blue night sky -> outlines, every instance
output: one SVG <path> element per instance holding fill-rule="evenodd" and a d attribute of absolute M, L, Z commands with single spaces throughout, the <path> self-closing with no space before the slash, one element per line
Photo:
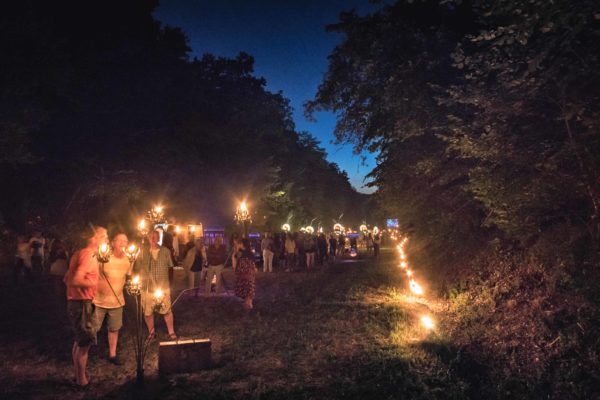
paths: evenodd
<path fill-rule="evenodd" d="M 336 116 L 330 113 L 315 114 L 316 122 L 307 121 L 303 113 L 303 103 L 313 98 L 328 66 L 327 57 L 342 37 L 325 31 L 325 25 L 338 22 L 339 12 L 355 8 L 361 16 L 374 8 L 365 0 L 199 0 L 164 0 L 155 13 L 156 18 L 165 24 L 182 28 L 188 37 L 193 57 L 208 53 L 218 56 L 234 57 L 242 50 L 255 57 L 255 74 L 266 79 L 268 90 L 275 92 L 280 91 L 289 99 L 294 110 L 293 117 L 298 131 L 308 131 L 320 140 L 328 155 L 329 160 L 336 163 L 347 172 L 353 186 L 364 193 L 373 189 L 362 188 L 364 176 L 375 166 L 375 157 L 371 154 L 363 154 L 366 158 L 365 163 L 361 163 L 361 157 L 353 154 L 351 145 L 336 145 L 332 143 Z"/>

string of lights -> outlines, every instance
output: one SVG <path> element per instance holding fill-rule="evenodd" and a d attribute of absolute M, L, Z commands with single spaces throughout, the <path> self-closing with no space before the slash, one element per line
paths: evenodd
<path fill-rule="evenodd" d="M 414 276 L 414 271 L 410 268 L 408 263 L 407 258 L 405 247 L 408 242 L 408 237 L 404 237 L 396 247 L 398 251 L 400 260 L 399 264 L 399 268 L 403 270 L 408 278 L 409 288 L 411 292 L 415 295 L 420 297 L 424 296 L 425 292 L 423 288 L 416 280 Z M 431 315 L 425 314 L 427 315 L 422 315 L 420 321 L 423 327 L 428 330 L 432 330 L 435 329 L 435 321 Z"/>

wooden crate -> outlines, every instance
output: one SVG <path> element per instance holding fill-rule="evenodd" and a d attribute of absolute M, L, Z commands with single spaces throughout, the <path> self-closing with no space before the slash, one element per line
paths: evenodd
<path fill-rule="evenodd" d="M 159 342 L 159 359 L 158 364 L 159 374 L 186 373 L 193 372 L 209 368 L 212 362 L 211 355 L 211 343 L 210 339 L 184 339 L 185 340 Z"/>

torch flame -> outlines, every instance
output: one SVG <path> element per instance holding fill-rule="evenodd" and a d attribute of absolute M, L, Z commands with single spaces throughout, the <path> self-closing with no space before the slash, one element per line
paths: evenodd
<path fill-rule="evenodd" d="M 163 211 L 164 207 L 161 205 L 159 205 L 155 207 L 154 210 L 157 213 L 161 213 Z"/>
<path fill-rule="evenodd" d="M 139 284 L 140 280 L 140 277 L 141 276 L 137 275 L 133 277 L 131 282 L 136 285 Z"/>
<path fill-rule="evenodd" d="M 400 267 L 404 269 L 408 267 L 408 265 L 406 261 L 401 261 L 400 266 Z"/>
<path fill-rule="evenodd" d="M 431 317 L 427 315 L 425 315 L 421 317 L 421 322 L 424 327 L 428 330 L 431 330 L 435 328 L 435 323 Z"/>
<path fill-rule="evenodd" d="M 144 219 L 142 219 L 141 221 L 140 219 L 139 226 L 138 224 L 140 230 L 143 230 L 144 229 L 146 224 Z"/>
<path fill-rule="evenodd" d="M 241 202 L 239 207 L 241 212 L 247 212 L 248 210 L 247 206 L 245 201 L 243 201 Z"/>
<path fill-rule="evenodd" d="M 164 296 L 164 292 L 159 288 L 160 289 L 156 289 L 154 293 L 154 298 L 159 299 L 160 299 Z"/>
<path fill-rule="evenodd" d="M 419 295 L 423 295 L 424 292 L 421 286 L 413 279 L 411 279 L 410 282 L 410 289 L 414 294 Z"/>

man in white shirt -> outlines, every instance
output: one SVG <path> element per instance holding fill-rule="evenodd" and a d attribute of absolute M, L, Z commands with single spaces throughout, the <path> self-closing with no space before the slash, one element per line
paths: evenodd
<path fill-rule="evenodd" d="M 272 267 L 274 254 L 273 250 L 274 248 L 273 241 L 270 236 L 269 233 L 265 233 L 265 235 L 261 242 L 261 247 L 263 255 L 263 272 L 273 272 Z"/>
<path fill-rule="evenodd" d="M 119 331 L 123 323 L 123 310 L 125 302 L 123 291 L 126 280 L 126 276 L 131 273 L 129 261 L 123 250 L 128 246 L 128 239 L 125 234 L 121 233 L 115 236 L 112 241 L 113 249 L 113 253 L 109 261 L 100 271 L 96 296 L 93 301 L 96 308 L 95 312 L 97 328 L 98 331 L 101 327 L 105 318 L 107 319 L 109 354 L 108 361 L 116 365 L 122 365 L 121 360 L 116 356 Z"/>

